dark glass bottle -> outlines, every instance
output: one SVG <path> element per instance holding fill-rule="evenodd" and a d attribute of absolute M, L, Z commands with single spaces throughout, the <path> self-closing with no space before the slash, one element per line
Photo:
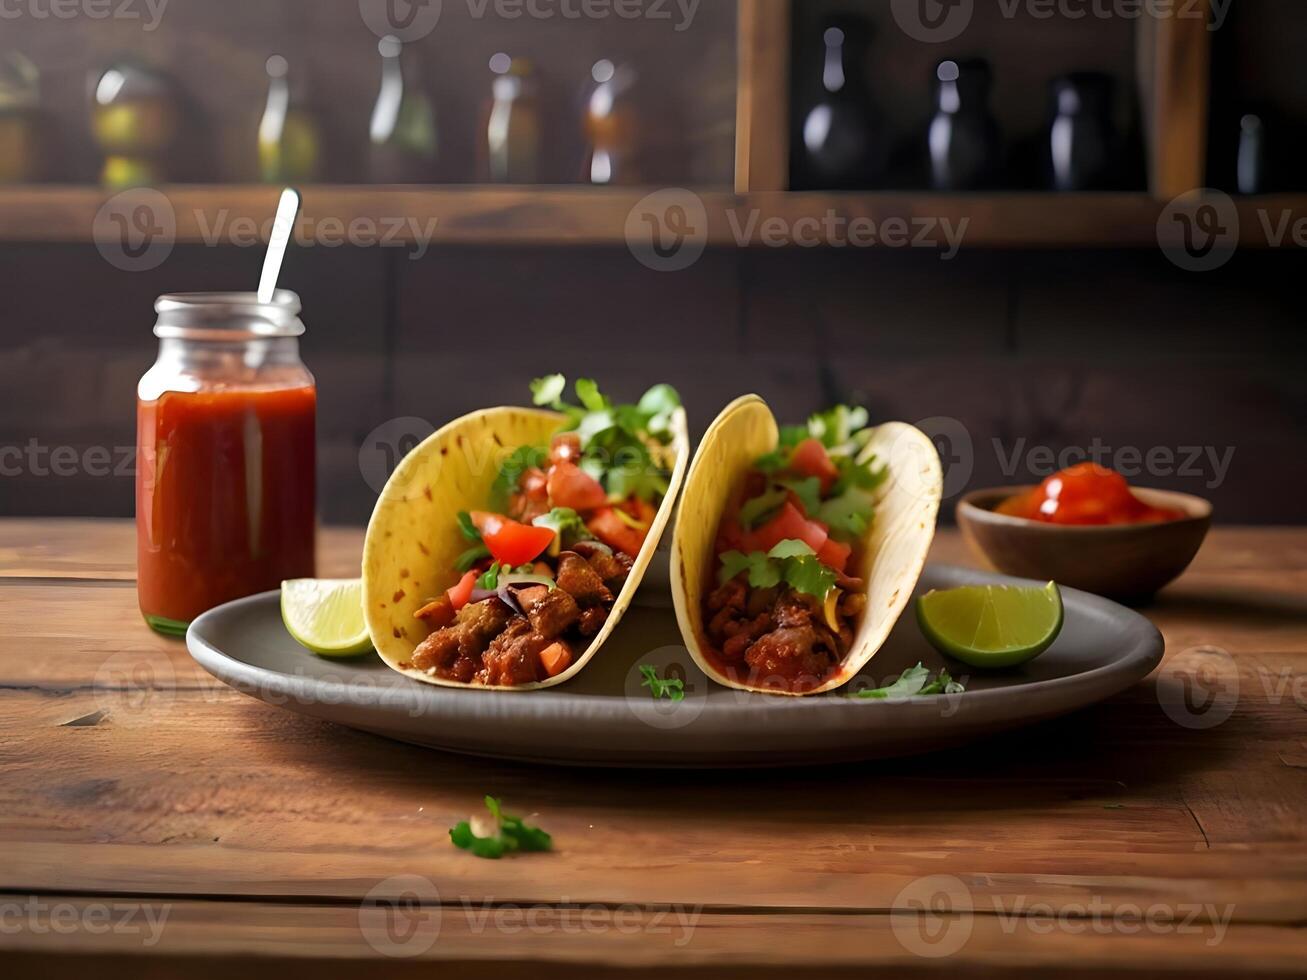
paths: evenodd
<path fill-rule="evenodd" d="M 492 85 L 492 99 L 486 115 L 480 167 L 484 179 L 496 183 L 531 184 L 539 181 L 542 131 L 534 68 L 530 61 L 500 53 L 491 58 L 490 66 L 495 75 Z"/>
<path fill-rule="evenodd" d="M 598 185 L 635 184 L 640 182 L 636 143 L 638 120 L 631 94 L 637 80 L 636 72 L 631 68 L 605 59 L 594 63 L 591 73 L 592 83 L 585 95 L 584 129 L 586 152 L 582 176 L 584 182 Z"/>
<path fill-rule="evenodd" d="M 991 187 L 996 183 L 1000 169 L 1001 138 L 999 128 L 988 107 L 992 76 L 989 64 L 981 58 L 962 62 L 947 60 L 937 65 L 935 94 L 936 110 L 928 131 L 931 185 L 934 189 L 948 191 L 970 190 Z"/>
<path fill-rule="evenodd" d="M 813 188 L 852 189 L 869 186 L 882 176 L 886 157 L 882 130 L 862 72 L 866 49 L 865 32 L 856 24 L 849 22 L 839 26 L 831 26 L 823 34 L 824 53 L 820 93 L 812 104 L 801 110 L 802 126 L 795 169 L 796 185 Z"/>
<path fill-rule="evenodd" d="M 1053 118 L 1048 134 L 1047 157 L 1049 186 L 1056 191 L 1081 191 L 1109 189 L 1116 185 L 1119 142 L 1112 121 L 1114 83 L 1110 75 L 1094 72 L 1079 72 L 1056 78 L 1053 83 Z"/>
<path fill-rule="evenodd" d="M 371 119 L 369 165 L 371 180 L 381 183 L 419 183 L 434 180 L 438 153 L 438 133 L 435 114 L 429 98 L 415 85 L 409 84 L 406 78 L 402 44 L 396 37 L 388 36 L 380 41 L 378 48 L 382 61 L 380 88 Z"/>
<path fill-rule="evenodd" d="M 1236 186 L 1239 194 L 1252 195 L 1264 193 L 1268 190 L 1267 181 L 1267 154 L 1266 129 L 1261 115 L 1250 113 L 1244 115 L 1241 120 L 1236 166 Z"/>

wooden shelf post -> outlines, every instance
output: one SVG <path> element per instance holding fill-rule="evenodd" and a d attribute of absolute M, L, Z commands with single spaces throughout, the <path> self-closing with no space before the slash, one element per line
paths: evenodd
<path fill-rule="evenodd" d="M 739 0 L 739 32 L 735 186 L 737 193 L 787 190 L 789 178 L 789 73 L 791 35 L 791 0 Z"/>
<path fill-rule="evenodd" d="M 1155 197 L 1166 201 L 1203 187 L 1206 175 L 1211 50 L 1210 5 L 1203 0 L 1204 16 L 1145 18 L 1145 23 L 1150 23 L 1152 66 L 1144 81 L 1153 94 L 1149 106 L 1149 138 L 1151 153 L 1151 189 Z"/>

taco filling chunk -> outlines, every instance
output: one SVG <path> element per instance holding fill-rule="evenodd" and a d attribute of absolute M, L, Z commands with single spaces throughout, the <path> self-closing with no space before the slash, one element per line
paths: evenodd
<path fill-rule="evenodd" d="M 467 547 L 448 574 L 457 583 L 414 613 L 431 631 L 402 666 L 462 684 L 509 687 L 546 681 L 566 671 L 603 628 L 643 546 L 668 488 L 674 458 L 669 421 L 681 402 L 675 390 L 663 384 L 649 391 L 637 405 L 612 405 L 589 380 L 576 382 L 581 407 L 562 403 L 564 378 L 554 375 L 532 384 L 536 403 L 562 412 L 567 420 L 548 446 L 515 447 L 503 462 L 485 510 L 457 514 L 457 521 L 432 533 L 462 535 Z"/>
<path fill-rule="evenodd" d="M 874 492 L 889 474 L 868 446 L 867 412 L 842 406 L 813 417 L 806 427 L 783 428 L 778 449 L 755 461 L 728 504 L 718 528 L 711 562 L 714 587 L 702 600 L 708 655 L 723 674 L 756 688 L 801 693 L 817 689 L 838 670 L 850 648 L 866 603 L 865 584 L 856 574 L 864 565 L 863 545 L 874 518 Z"/>

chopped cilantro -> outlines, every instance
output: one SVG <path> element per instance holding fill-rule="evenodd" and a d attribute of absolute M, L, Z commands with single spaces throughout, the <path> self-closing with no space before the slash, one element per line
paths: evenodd
<path fill-rule="evenodd" d="M 836 586 L 836 572 L 814 556 L 805 556 L 785 560 L 784 579 L 796 591 L 822 599 Z"/>
<path fill-rule="evenodd" d="M 810 436 L 805 426 L 782 426 L 779 431 L 779 445 L 782 450 L 792 449 Z"/>
<path fill-rule="evenodd" d="M 532 520 L 534 526 L 549 528 L 555 532 L 559 543 L 565 547 L 580 540 L 588 540 L 593 537 L 586 527 L 584 522 L 575 510 L 567 508 L 555 508 L 548 513 Z"/>
<path fill-rule="evenodd" d="M 458 848 L 469 851 L 479 858 L 498 859 L 511 852 L 538 852 L 549 851 L 552 847 L 552 838 L 548 833 L 536 827 L 529 826 L 519 817 L 504 813 L 499 800 L 486 795 L 485 805 L 492 818 L 492 833 L 487 836 L 478 836 L 473 829 L 471 821 L 462 821 L 449 831 L 452 843 Z"/>
<path fill-rule="evenodd" d="M 839 405 L 825 412 L 815 414 L 808 420 L 807 435 L 820 440 L 828 450 L 848 444 L 856 432 L 867 427 L 869 420 L 869 415 L 866 409 Z"/>
<path fill-rule="evenodd" d="M 491 566 L 476 582 L 476 588 L 486 590 L 493 590 L 498 588 L 498 580 L 502 567 L 501 563 L 496 560 Z"/>
<path fill-rule="evenodd" d="M 935 680 L 931 682 L 930 671 L 919 663 L 904 672 L 897 680 L 885 687 L 857 692 L 850 696 L 861 699 L 872 699 L 883 700 L 943 694 L 956 694 L 964 691 L 964 685 L 953 680 L 946 670 L 942 670 Z"/>
<path fill-rule="evenodd" d="M 583 379 L 576 380 L 575 387 L 576 393 L 583 406 L 590 412 L 603 412 L 611 407 L 609 400 L 599 391 L 597 383 L 591 379 Z"/>
<path fill-rule="evenodd" d="M 773 559 L 785 559 L 812 556 L 816 555 L 813 549 L 803 541 L 788 539 L 780 542 L 767 553 L 767 557 Z"/>
<path fill-rule="evenodd" d="M 534 405 L 545 407 L 558 407 L 561 403 L 561 399 L 566 387 L 566 378 L 561 374 L 554 374 L 533 381 L 530 386 Z"/>
<path fill-rule="evenodd" d="M 806 515 L 815 515 L 821 505 L 821 480 L 817 477 L 811 477 L 806 479 L 785 479 L 777 481 L 778 485 L 786 490 L 793 492 L 799 499 L 803 506 Z"/>
<path fill-rule="evenodd" d="M 659 679 L 656 667 L 648 665 L 641 665 L 640 672 L 644 678 L 641 686 L 649 687 L 654 700 L 665 698 L 675 701 L 681 701 L 685 699 L 684 681 L 678 678 Z"/>
<path fill-rule="evenodd" d="M 461 531 L 466 540 L 478 542 L 482 541 L 482 534 L 474 525 L 469 512 L 458 512 L 457 519 Z"/>
<path fill-rule="evenodd" d="M 490 557 L 490 552 L 484 545 L 479 544 L 462 552 L 455 562 L 455 568 L 460 572 L 465 573 L 486 558 Z"/>
<path fill-rule="evenodd" d="M 548 451 L 541 447 L 527 447 L 516 448 L 504 461 L 501 465 L 499 473 L 492 487 L 491 496 L 491 509 L 501 513 L 507 509 L 509 498 L 517 491 L 522 475 L 528 470 L 534 468 L 542 468 L 548 458 Z"/>
<path fill-rule="evenodd" d="M 752 529 L 760 524 L 775 511 L 785 503 L 787 495 L 784 489 L 778 488 L 773 488 L 745 502 L 741 507 L 738 518 L 742 526 L 746 529 Z"/>
<path fill-rule="evenodd" d="M 816 518 L 828 526 L 832 535 L 846 540 L 858 538 L 865 534 L 872 520 L 874 509 L 874 504 L 871 496 L 863 491 L 853 488 L 849 488 L 839 495 L 821 504 L 815 511 Z"/>
<path fill-rule="evenodd" d="M 835 585 L 836 575 L 834 571 L 822 563 L 808 545 L 800 541 L 787 540 L 779 543 L 769 553 L 757 552 L 746 555 L 736 551 L 729 551 L 720 556 L 722 567 L 719 572 L 719 583 L 724 584 L 747 570 L 749 585 L 755 588 L 770 588 L 785 583 L 796 591 L 823 599 Z"/>

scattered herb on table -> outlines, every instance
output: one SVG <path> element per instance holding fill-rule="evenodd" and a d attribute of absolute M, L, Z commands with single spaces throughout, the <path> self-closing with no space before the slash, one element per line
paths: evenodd
<path fill-rule="evenodd" d="M 938 676 L 932 681 L 930 671 L 919 662 L 915 667 L 909 668 L 894 682 L 885 687 L 857 692 L 850 696 L 861 699 L 898 699 L 916 696 L 925 696 L 962 693 L 965 689 L 963 684 L 954 680 L 946 670 L 941 670 Z"/>
<path fill-rule="evenodd" d="M 649 687 L 655 700 L 665 698 L 675 701 L 681 701 L 685 699 L 684 680 L 677 678 L 660 679 L 656 668 L 649 665 L 641 665 L 640 672 L 644 678 L 641 686 Z"/>
<path fill-rule="evenodd" d="M 510 852 L 540 852 L 552 850 L 552 838 L 546 831 L 525 824 L 522 818 L 504 813 L 499 800 L 490 796 L 485 796 L 485 805 L 490 814 L 489 818 L 480 817 L 458 823 L 449 833 L 454 845 L 481 858 L 497 860 Z"/>

